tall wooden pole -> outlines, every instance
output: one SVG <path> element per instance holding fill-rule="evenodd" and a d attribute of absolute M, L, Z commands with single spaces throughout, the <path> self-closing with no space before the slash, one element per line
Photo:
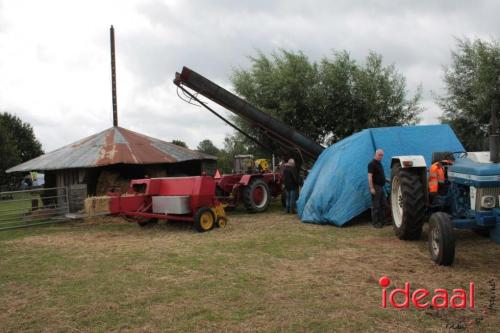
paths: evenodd
<path fill-rule="evenodd" d="M 110 31 L 110 35 L 111 57 L 111 64 L 112 86 L 112 94 L 113 116 L 113 126 L 116 127 L 118 126 L 117 105 L 116 79 L 115 55 L 115 50 L 114 29 L 112 25 L 111 26 Z"/>

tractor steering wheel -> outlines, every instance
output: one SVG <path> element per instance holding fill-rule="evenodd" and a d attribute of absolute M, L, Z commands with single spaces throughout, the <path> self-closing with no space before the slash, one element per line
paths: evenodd
<path fill-rule="evenodd" d="M 466 158 L 467 156 L 467 152 L 461 151 L 456 151 L 458 152 L 453 152 L 446 155 L 444 159 L 445 160 L 455 160 L 461 158 Z"/>

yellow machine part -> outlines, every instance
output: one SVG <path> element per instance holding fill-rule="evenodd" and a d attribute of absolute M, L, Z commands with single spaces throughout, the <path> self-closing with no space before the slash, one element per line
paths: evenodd
<path fill-rule="evenodd" d="M 270 171 L 269 164 L 268 160 L 264 159 L 258 159 L 255 161 L 255 165 L 257 169 L 261 172 L 268 172 Z"/>
<path fill-rule="evenodd" d="M 220 203 L 211 208 L 211 209 L 213 213 L 216 218 L 216 222 L 219 227 L 225 227 L 227 222 L 227 217 L 224 208 L 224 206 Z"/>

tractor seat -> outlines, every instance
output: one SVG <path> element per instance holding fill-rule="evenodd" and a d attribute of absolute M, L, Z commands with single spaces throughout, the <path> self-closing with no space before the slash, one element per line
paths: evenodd
<path fill-rule="evenodd" d="M 453 157 L 453 152 L 445 151 L 443 152 L 433 152 L 432 155 L 432 163 L 430 164 L 434 164 L 435 162 L 447 160 L 455 160 L 454 155 Z"/>

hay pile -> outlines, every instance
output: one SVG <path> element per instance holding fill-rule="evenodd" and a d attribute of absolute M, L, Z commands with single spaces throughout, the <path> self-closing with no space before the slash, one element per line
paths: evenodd
<path fill-rule="evenodd" d="M 84 210 L 87 215 L 90 216 L 100 215 L 105 214 L 110 212 L 109 209 L 109 205 L 111 197 L 109 196 L 98 196 L 94 197 L 89 197 L 85 199 L 84 204 Z"/>
<path fill-rule="evenodd" d="M 164 168 L 154 167 L 146 167 L 146 174 L 151 178 L 167 177 L 167 172 Z"/>
<path fill-rule="evenodd" d="M 102 171 L 99 176 L 97 183 L 96 190 L 96 195 L 105 195 L 109 192 L 116 192 L 123 193 L 127 192 L 130 181 L 122 178 L 121 179 L 119 173 L 107 171 Z"/>

